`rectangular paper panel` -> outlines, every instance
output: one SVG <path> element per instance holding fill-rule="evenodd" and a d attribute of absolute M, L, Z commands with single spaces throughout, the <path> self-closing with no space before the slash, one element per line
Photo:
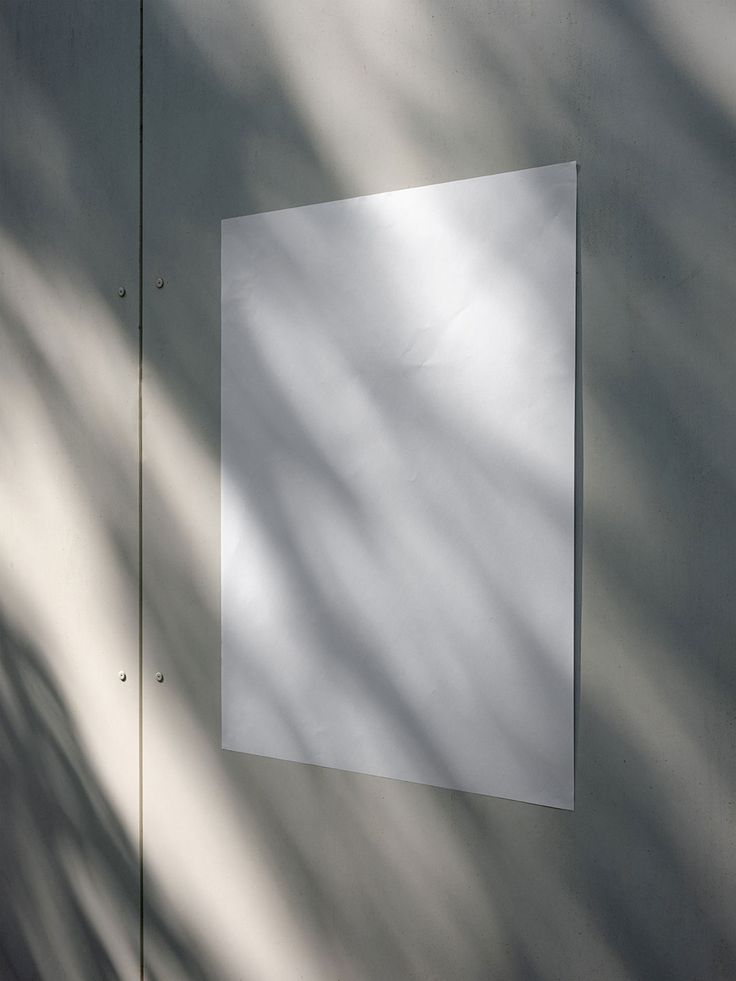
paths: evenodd
<path fill-rule="evenodd" d="M 222 682 L 223 748 L 567 808 L 573 804 L 574 418 L 576 166 L 569 163 L 225 220 L 222 224 Z"/>

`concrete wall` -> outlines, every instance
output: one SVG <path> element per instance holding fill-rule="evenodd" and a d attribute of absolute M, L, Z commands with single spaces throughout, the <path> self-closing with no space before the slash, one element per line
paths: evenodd
<path fill-rule="evenodd" d="M 138 4 L 122 3 L 103 17 L 93 4 L 13 5 L 4 9 L 2 242 L 3 432 L 2 603 L 3 791 L 3 977 L 136 977 L 138 955 L 138 464 L 137 395 L 139 281 L 143 331 L 142 785 L 145 961 L 149 979 L 450 979 L 723 981 L 736 975 L 734 788 L 734 338 L 736 88 L 731 4 L 655 0 L 512 2 L 215 0 L 143 0 L 143 249 L 138 277 Z M 572 813 L 222 752 L 219 747 L 219 220 L 227 216 L 550 163 L 577 158 L 579 171 L 579 670 L 576 810 Z"/>
<path fill-rule="evenodd" d="M 139 701 L 137 640 L 138 574 L 138 165 L 138 32 L 133 10 L 119 4 L 103 19 L 93 3 L 10 3 L 0 11 L 0 670 L 0 975 L 3 979 L 136 977 L 139 933 L 138 786 Z"/>

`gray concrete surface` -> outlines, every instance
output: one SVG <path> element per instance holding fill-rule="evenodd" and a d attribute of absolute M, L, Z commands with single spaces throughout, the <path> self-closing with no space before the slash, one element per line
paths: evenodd
<path fill-rule="evenodd" d="M 724 981 L 736 976 L 734 888 L 734 343 L 734 127 L 733 8 L 728 2 L 437 3 L 144 0 L 143 473 L 143 792 L 147 977 L 327 981 L 555 981 Z M 222 217 L 568 160 L 579 161 L 579 667 L 576 810 L 572 813 L 222 752 L 219 748 L 219 222 Z M 137 5 L 123 4 L 105 19 L 90 5 L 6 7 L 3 115 L 3 330 L 15 358 L 3 384 L 8 501 L 25 507 L 22 532 L 3 514 L 3 778 L 14 806 L 4 811 L 3 969 L 8 977 L 136 977 L 137 786 L 134 759 L 121 770 L 115 758 L 138 736 L 119 682 L 100 698 L 106 676 L 126 654 L 135 680 L 137 563 L 135 397 L 137 319 L 121 313 L 116 289 L 123 276 L 137 301 Z M 59 671 L 61 648 L 79 680 Z M 52 270 L 54 292 L 40 293 Z"/>

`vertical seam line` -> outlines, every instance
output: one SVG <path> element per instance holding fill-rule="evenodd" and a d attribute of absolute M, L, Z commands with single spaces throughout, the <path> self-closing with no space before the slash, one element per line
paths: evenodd
<path fill-rule="evenodd" d="M 139 911 L 139 971 L 140 981 L 144 981 L 145 977 L 144 863 L 143 816 L 143 619 L 144 602 L 143 581 L 143 351 L 143 208 L 144 204 L 143 189 L 143 0 L 139 0 L 139 25 L 138 48 L 139 55 L 138 118 L 138 315 L 139 322 L 138 355 L 138 611 L 138 831 Z"/>

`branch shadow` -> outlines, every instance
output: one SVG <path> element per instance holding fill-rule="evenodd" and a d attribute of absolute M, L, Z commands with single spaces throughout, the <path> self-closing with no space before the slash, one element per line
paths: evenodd
<path fill-rule="evenodd" d="M 241 834 L 235 844 L 260 857 L 286 914 L 285 923 L 257 922 L 294 972 L 302 942 L 306 977 L 516 979 L 726 979 L 736 975 L 733 911 L 734 663 L 734 486 L 732 377 L 734 106 L 721 104 L 645 4 L 444 6 L 429 0 L 363 21 L 315 12 L 312 28 L 293 11 L 294 26 L 257 3 L 244 15 L 225 5 L 192 24 L 185 5 L 147 3 L 145 286 L 165 269 L 166 289 L 144 299 L 145 369 L 151 392 L 166 401 L 191 443 L 190 454 L 216 473 L 219 462 L 219 221 L 222 217 L 570 159 L 579 159 L 578 472 L 586 464 L 576 503 L 577 580 L 576 811 L 572 815 L 466 794 L 220 752 L 219 623 L 210 585 L 217 576 L 215 493 L 206 534 L 177 498 L 175 463 L 148 461 L 145 479 L 145 654 L 177 682 L 177 705 L 199 740 Z M 3 630 L 2 863 L 6 871 L 0 967 L 12 979 L 69 977 L 117 977 L 113 947 L 84 903 L 68 856 L 118 908 L 123 942 L 135 953 L 138 917 L 137 849 L 100 784 L 51 670 L 55 651 L 40 649 L 9 609 Z M 108 256 L 132 253 L 125 282 L 134 282 L 137 260 L 122 213 L 138 214 L 135 165 L 99 140 L 75 110 L 84 99 L 98 122 L 110 116 L 109 89 L 87 78 L 82 89 L 58 87 L 58 75 L 70 58 L 76 65 L 104 28 L 90 3 L 79 6 L 76 43 L 62 13 L 42 17 L 13 7 L 3 16 L 22 62 L 15 79 L 35 117 L 29 131 L 5 144 L 3 232 L 60 277 L 82 273 L 90 293 L 118 326 L 120 350 L 137 359 L 137 329 L 112 301 L 120 279 Z M 85 415 L 76 396 L 76 377 L 37 340 L 53 334 L 55 322 L 39 323 L 36 336 L 4 301 L 3 314 L 28 369 L 26 385 L 41 396 L 64 457 L 77 470 L 127 591 L 138 582 L 137 540 L 130 532 L 130 461 L 103 419 Z M 213 978 L 228 976 L 214 941 L 204 941 L 185 898 L 158 889 L 156 867 L 148 869 L 146 919 L 151 941 L 150 977 Z M 268 476 L 248 474 L 242 481 L 261 481 L 259 521 L 308 598 L 334 626 L 336 650 L 354 628 L 314 573 Z M 354 121 L 340 117 L 339 91 L 320 102 L 309 82 L 326 50 L 350 65 Z M 448 520 L 446 536 L 480 578 L 475 545 L 458 521 Z M 324 462 L 314 477 L 349 511 L 350 495 Z M 391 681 L 367 670 L 357 682 L 374 685 L 381 701 L 391 696 Z M 294 467 L 311 436 L 291 420 L 303 438 L 281 449 Z M 218 21 L 231 55 L 224 69 L 213 44 Z M 384 134 L 372 160 L 359 151 L 367 133 Z M 242 885 L 233 888 L 245 921 L 252 913 Z M 199 842 L 201 869 L 208 868 L 215 844 Z M 192 771 L 189 793 L 195 802 L 205 768 Z M 97 236 L 79 233 L 89 212 L 96 214 Z M 137 8 L 124 17 L 133 52 Z M 393 154 L 398 131 L 414 153 Z M 201 880 L 205 906 L 219 885 Z M 334 141 L 335 119 L 344 127 L 343 146 Z M 421 719 L 406 727 L 425 740 Z"/>

